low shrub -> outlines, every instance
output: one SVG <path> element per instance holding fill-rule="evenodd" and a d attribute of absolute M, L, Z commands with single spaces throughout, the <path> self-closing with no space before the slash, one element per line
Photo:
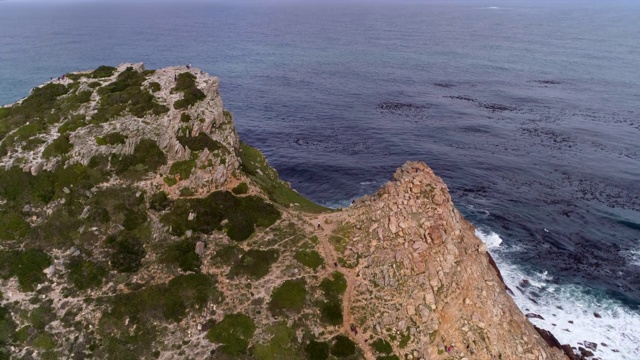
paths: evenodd
<path fill-rule="evenodd" d="M 182 113 L 180 118 L 181 122 L 190 122 L 192 120 L 191 116 L 187 113 Z"/>
<path fill-rule="evenodd" d="M 303 356 L 299 348 L 295 328 L 289 326 L 285 323 L 281 322 L 268 327 L 265 332 L 271 337 L 267 343 L 261 343 L 254 345 L 251 351 L 254 359 L 258 360 L 270 360 L 293 359 L 301 359 Z"/>
<path fill-rule="evenodd" d="M 242 182 L 233 188 L 232 191 L 234 194 L 239 195 L 245 194 L 248 192 L 249 188 L 247 184 L 248 183 Z"/>
<path fill-rule="evenodd" d="M 142 139 L 135 147 L 133 154 L 119 156 L 114 154 L 111 158 L 111 164 L 114 166 L 116 174 L 124 176 L 128 178 L 138 179 L 150 172 L 156 171 L 158 167 L 166 164 L 166 156 L 154 140 L 148 139 Z"/>
<path fill-rule="evenodd" d="M 252 319 L 246 315 L 242 314 L 226 314 L 222 321 L 213 325 L 209 330 L 206 337 L 213 343 L 222 344 L 218 349 L 225 354 L 236 356 L 246 353 L 248 345 L 252 338 L 256 328 Z"/>
<path fill-rule="evenodd" d="M 92 73 L 91 71 L 90 77 L 95 79 L 100 78 L 104 78 L 113 76 L 113 75 L 117 69 L 114 67 L 103 65 L 96 68 Z"/>
<path fill-rule="evenodd" d="M 97 144 L 100 145 L 112 145 L 125 144 L 127 139 L 127 136 L 122 134 L 118 132 L 112 132 L 100 137 L 96 137 L 95 139 Z"/>
<path fill-rule="evenodd" d="M 191 160 L 177 161 L 172 164 L 170 168 L 169 174 L 174 175 L 179 175 L 180 180 L 185 180 L 190 177 L 193 170 L 196 166 L 196 159 L 189 159 Z"/>
<path fill-rule="evenodd" d="M 339 299 L 346 290 L 347 288 L 347 282 L 343 274 L 337 270 L 332 273 L 332 279 L 326 278 L 321 282 L 320 286 L 326 298 L 331 299 Z"/>
<path fill-rule="evenodd" d="M 46 147 L 45 148 L 41 156 L 46 159 L 54 157 L 63 155 L 69 153 L 73 147 L 71 143 L 69 138 L 69 134 L 62 134 Z"/>
<path fill-rule="evenodd" d="M 16 211 L 6 210 L 0 212 L 0 240 L 20 240 L 29 232 L 30 226 L 28 222 L 24 218 L 21 214 Z"/>
<path fill-rule="evenodd" d="M 336 335 L 332 340 L 333 343 L 330 350 L 331 354 L 339 358 L 343 358 L 351 356 L 356 354 L 356 344 L 347 337 L 343 335 Z"/>
<path fill-rule="evenodd" d="M 149 203 L 149 208 L 156 211 L 163 211 L 167 209 L 172 203 L 171 199 L 168 197 L 167 193 L 163 191 L 159 191 L 151 196 Z"/>
<path fill-rule="evenodd" d="M 231 268 L 230 275 L 232 276 L 245 275 L 255 279 L 259 279 L 265 276 L 269 273 L 271 265 L 277 261 L 279 257 L 279 252 L 276 250 L 261 250 L 251 249 L 242 254 L 240 260 Z"/>
<path fill-rule="evenodd" d="M 185 239 L 168 245 L 161 255 L 161 261 L 165 263 L 178 266 L 182 270 L 186 272 L 200 272 L 201 260 L 199 255 L 195 253 L 196 241 L 192 239 Z"/>
<path fill-rule="evenodd" d="M 14 276 L 18 278 L 18 282 L 22 291 L 33 291 L 36 285 L 45 281 L 46 277 L 43 270 L 49 267 L 52 263 L 51 258 L 45 253 L 38 250 L 30 249 L 24 250 L 0 251 L 0 276 L 4 279 L 8 279 Z"/>
<path fill-rule="evenodd" d="M 326 342 L 320 342 L 313 340 L 305 346 L 305 350 L 308 360 L 324 360 L 328 359 L 330 353 L 329 346 Z"/>
<path fill-rule="evenodd" d="M 112 250 L 110 260 L 110 264 L 113 269 L 119 272 L 126 273 L 132 273 L 138 271 L 142 265 L 142 260 L 146 254 L 144 247 L 140 239 L 134 234 L 126 231 L 122 231 L 116 235 L 112 235 L 107 238 L 106 243 Z"/>
<path fill-rule="evenodd" d="M 324 260 L 317 251 L 313 250 L 301 250 L 297 251 L 294 257 L 299 263 L 307 267 L 311 268 L 315 270 L 324 264 Z"/>
<path fill-rule="evenodd" d="M 320 303 L 320 308 L 321 320 L 326 323 L 330 325 L 337 326 L 342 325 L 343 321 L 342 306 L 341 302 L 332 300 Z"/>
<path fill-rule="evenodd" d="M 393 351 L 392 345 L 387 341 L 379 338 L 375 340 L 375 341 L 371 343 L 371 347 L 378 353 L 387 355 L 392 353 Z"/>
<path fill-rule="evenodd" d="M 206 96 L 201 90 L 197 88 L 196 81 L 197 77 L 191 73 L 187 72 L 178 75 L 176 85 L 172 91 L 177 92 L 183 92 L 183 99 L 177 100 L 174 104 L 174 109 L 185 109 L 194 104 L 204 99 Z"/>
<path fill-rule="evenodd" d="M 196 137 L 181 135 L 176 138 L 180 144 L 187 147 L 193 151 L 201 151 L 207 148 L 210 152 L 214 152 L 223 149 L 227 150 L 225 146 L 219 142 L 212 139 L 206 134 L 201 132 Z"/>
<path fill-rule="evenodd" d="M 68 265 L 69 272 L 68 276 L 71 281 L 78 290 L 85 290 L 99 287 L 102 285 L 104 277 L 108 274 L 108 270 L 104 266 L 95 263 L 89 260 L 82 259 L 79 255 L 70 259 Z"/>
<path fill-rule="evenodd" d="M 177 184 L 178 181 L 175 176 L 166 176 L 164 177 L 163 178 L 163 182 L 169 186 L 170 187 L 171 187 Z"/>
<path fill-rule="evenodd" d="M 161 85 L 157 82 L 150 82 L 148 85 L 150 90 L 154 93 L 155 93 L 161 90 Z"/>
<path fill-rule="evenodd" d="M 164 224 L 170 226 L 173 234 L 181 236 L 188 230 L 209 234 L 215 230 L 225 230 L 231 239 L 239 241 L 245 240 L 254 233 L 256 226 L 266 228 L 270 226 L 280 218 L 281 214 L 274 206 L 266 202 L 261 198 L 256 196 L 236 197 L 229 192 L 216 191 L 210 194 L 205 198 L 199 199 L 178 199 L 170 211 L 160 219 Z M 188 217 L 191 212 L 196 214 L 195 219 L 188 221 Z M 220 224 L 225 218 L 228 222 L 224 227 Z"/>
<path fill-rule="evenodd" d="M 281 285 L 273 291 L 269 305 L 269 309 L 273 315 L 282 314 L 289 312 L 298 313 L 303 309 L 306 299 L 306 280 L 302 279 L 291 280 L 287 280 Z"/>

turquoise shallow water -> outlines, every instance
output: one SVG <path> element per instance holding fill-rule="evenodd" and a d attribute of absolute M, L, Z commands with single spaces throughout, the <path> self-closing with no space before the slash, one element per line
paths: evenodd
<path fill-rule="evenodd" d="M 506 1 L 460 1 L 448 2 L 427 1 L 418 5 L 377 4 L 233 5 L 198 3 L 129 4 L 102 2 L 63 4 L 24 4 L 14 1 L 0 2 L 0 103 L 9 103 L 27 95 L 32 87 L 65 72 L 111 64 L 144 61 L 149 68 L 190 63 L 221 78 L 221 90 L 226 106 L 235 114 L 238 130 L 245 141 L 263 150 L 272 164 L 296 189 L 320 203 L 345 207 L 354 198 L 377 190 L 405 160 L 423 160 L 445 179 L 458 208 L 490 238 L 503 241 L 493 250 L 515 285 L 524 278 L 539 279 L 540 289 L 526 289 L 516 298 L 523 309 L 532 306 L 552 320 L 558 306 L 571 301 L 583 304 L 587 315 L 599 307 L 607 321 L 592 319 L 571 327 L 569 337 L 560 325 L 542 324 L 574 344 L 580 340 L 573 335 L 596 333 L 621 353 L 608 352 L 604 358 L 640 358 L 639 341 L 630 336 L 640 308 L 640 67 L 640 5 L 634 2 Z M 572 312 L 564 317 L 577 317 L 585 314 Z"/>

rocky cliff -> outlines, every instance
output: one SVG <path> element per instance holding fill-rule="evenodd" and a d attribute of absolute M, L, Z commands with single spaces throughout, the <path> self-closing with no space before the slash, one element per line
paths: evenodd
<path fill-rule="evenodd" d="M 281 180 L 259 151 L 239 141 L 230 113 L 224 110 L 216 79 L 195 68 L 177 67 L 145 71 L 143 64 L 125 64 L 66 75 L 34 89 L 28 97 L 0 111 L 0 358 L 213 359 L 565 359 L 561 350 L 549 346 L 512 302 L 484 246 L 453 205 L 443 182 L 423 163 L 406 163 L 382 189 L 344 209 L 330 210 L 306 200 Z"/>

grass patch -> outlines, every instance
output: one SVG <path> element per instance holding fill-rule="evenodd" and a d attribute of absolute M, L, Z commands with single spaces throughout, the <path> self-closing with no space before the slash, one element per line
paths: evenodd
<path fill-rule="evenodd" d="M 237 195 L 240 195 L 248 193 L 249 188 L 247 184 L 245 182 L 241 182 L 243 183 L 240 183 L 232 189 L 232 192 Z"/>
<path fill-rule="evenodd" d="M 269 273 L 271 265 L 277 261 L 279 257 L 279 252 L 276 250 L 259 250 L 251 249 L 242 254 L 238 262 L 233 265 L 230 272 L 230 276 L 236 276 L 243 275 L 248 276 L 254 279 L 259 279 L 265 276 Z"/>
<path fill-rule="evenodd" d="M 0 277 L 4 279 L 8 279 L 14 276 L 18 278 L 18 282 L 22 291 L 33 291 L 36 285 L 45 281 L 46 277 L 43 270 L 49 267 L 52 263 L 51 258 L 45 253 L 38 250 L 30 249 L 25 251 L 20 250 L 4 251 L 0 251 Z"/>
<path fill-rule="evenodd" d="M 197 77 L 191 73 L 187 72 L 178 75 L 176 85 L 172 90 L 172 92 L 183 92 L 183 99 L 177 100 L 174 104 L 174 109 L 185 109 L 194 104 L 204 99 L 206 96 L 197 86 L 196 81 Z"/>
<path fill-rule="evenodd" d="M 255 324 L 251 318 L 243 314 L 226 314 L 223 320 L 213 325 L 207 334 L 207 338 L 213 343 L 222 344 L 218 349 L 225 354 L 236 356 L 246 353 L 248 345 L 251 340 L 256 329 Z"/>
<path fill-rule="evenodd" d="M 80 291 L 99 287 L 102 285 L 104 277 L 108 274 L 108 270 L 103 266 L 88 260 L 86 260 L 79 256 L 77 256 L 70 259 L 67 267 L 69 271 L 68 277 L 74 285 Z"/>
<path fill-rule="evenodd" d="M 296 252 L 295 259 L 301 264 L 314 270 L 323 265 L 324 264 L 324 260 L 317 251 L 313 250 L 301 250 Z"/>
<path fill-rule="evenodd" d="M 73 147 L 70 141 L 70 137 L 68 133 L 61 135 L 45 148 L 41 156 L 46 159 L 58 156 L 64 155 L 70 152 Z"/>
<path fill-rule="evenodd" d="M 330 352 L 330 348 L 328 343 L 324 342 L 320 342 L 313 340 L 305 346 L 305 351 L 307 360 L 324 360 L 328 359 Z"/>
<path fill-rule="evenodd" d="M 298 313 L 303 309 L 306 299 L 306 280 L 302 279 L 291 280 L 287 280 L 280 286 L 273 291 L 269 305 L 269 309 L 273 315 L 288 313 L 286 312 Z"/>
<path fill-rule="evenodd" d="M 170 111 L 167 107 L 158 103 L 154 95 L 141 87 L 146 78 L 145 74 L 135 71 L 131 66 L 118 75 L 117 80 L 98 89 L 98 94 L 101 96 L 100 103 L 97 113 L 93 115 L 92 121 L 98 123 L 106 122 L 120 115 L 126 111 L 137 117 L 143 117 L 149 114 L 160 115 Z"/>
<path fill-rule="evenodd" d="M 196 166 L 196 159 L 189 159 L 191 160 L 177 161 L 172 164 L 170 168 L 169 174 L 174 175 L 179 175 L 180 180 L 184 180 L 188 179 Z"/>
<path fill-rule="evenodd" d="M 245 240 L 254 233 L 256 227 L 267 228 L 277 221 L 281 215 L 275 207 L 256 196 L 236 197 L 229 192 L 218 191 L 210 194 L 205 198 L 199 199 L 180 199 L 176 201 L 172 209 L 160 219 L 163 223 L 171 227 L 171 231 L 174 235 L 181 236 L 188 230 L 209 234 L 216 230 L 225 230 L 230 238 L 237 241 Z M 192 220 L 188 220 L 189 214 L 193 212 L 197 216 Z M 229 222 L 222 227 L 221 222 L 225 219 Z"/>
<path fill-rule="evenodd" d="M 168 245 L 161 255 L 161 261 L 167 264 L 176 265 L 182 270 L 186 272 L 200 272 L 201 261 L 200 257 L 195 251 L 196 241 L 192 239 L 184 239 L 172 244 Z"/>
<path fill-rule="evenodd" d="M 125 144 L 128 137 L 118 132 L 112 132 L 100 137 L 96 137 L 95 139 L 97 144 L 102 146 L 107 145 L 112 145 Z"/>
<path fill-rule="evenodd" d="M 330 351 L 331 354 L 339 358 L 345 358 L 356 354 L 356 344 L 347 337 L 343 335 L 337 335 L 332 339 L 332 343 Z"/>
<path fill-rule="evenodd" d="M 156 171 L 160 166 L 165 165 L 167 161 L 164 152 L 160 149 L 155 141 L 150 139 L 142 139 L 135 147 L 133 154 L 118 156 L 114 154 L 111 158 L 111 164 L 114 166 L 116 174 L 132 179 L 140 179 L 147 173 Z"/>
<path fill-rule="evenodd" d="M 283 206 L 288 207 L 294 204 L 298 204 L 300 210 L 312 213 L 319 213 L 331 210 L 319 205 L 305 198 L 292 189 L 284 182 L 279 177 L 276 171 L 267 162 L 263 154 L 258 150 L 244 143 L 241 143 L 240 150 L 240 156 L 242 163 L 242 169 L 269 197 L 273 201 Z"/>
<path fill-rule="evenodd" d="M 344 253 L 349 242 L 352 238 L 355 232 L 353 225 L 346 223 L 340 223 L 336 228 L 330 236 L 329 239 L 337 253 L 343 254 Z"/>

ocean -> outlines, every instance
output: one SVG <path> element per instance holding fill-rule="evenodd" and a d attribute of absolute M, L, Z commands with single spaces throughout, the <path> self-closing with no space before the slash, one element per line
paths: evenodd
<path fill-rule="evenodd" d="M 521 310 L 542 316 L 530 321 L 552 332 L 560 341 L 577 347 L 586 340 L 599 344 L 595 355 L 603 359 L 640 359 L 640 57 L 640 2 L 606 1 L 478 0 L 353 3 L 263 3 L 167 2 L 130 3 L 103 1 L 73 3 L 0 1 L 0 104 L 11 103 L 29 94 L 30 89 L 63 73 L 128 62 L 144 62 L 148 68 L 189 63 L 219 77 L 226 108 L 233 112 L 240 137 L 263 151 L 278 173 L 301 193 L 318 202 L 333 207 L 348 206 L 354 198 L 377 191 L 406 160 L 424 160 L 447 184 L 457 207 L 478 229 L 477 234 L 488 244 Z"/>

